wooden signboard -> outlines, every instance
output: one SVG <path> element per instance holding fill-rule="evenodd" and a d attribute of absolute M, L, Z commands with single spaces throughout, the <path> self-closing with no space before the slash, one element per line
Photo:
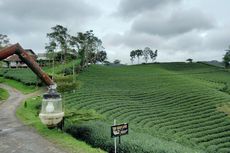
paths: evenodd
<path fill-rule="evenodd" d="M 128 134 L 128 123 L 124 123 L 124 124 L 115 125 L 111 126 L 111 136 L 112 138 L 116 137 L 120 137 L 120 136 Z"/>

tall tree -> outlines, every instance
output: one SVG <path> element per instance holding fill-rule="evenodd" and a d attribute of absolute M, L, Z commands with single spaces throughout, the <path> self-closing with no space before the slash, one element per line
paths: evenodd
<path fill-rule="evenodd" d="M 0 49 L 1 49 L 9 45 L 9 39 L 7 35 L 1 34 L 0 35 Z"/>
<path fill-rule="evenodd" d="M 104 48 L 102 45 L 102 41 L 93 34 L 93 30 L 89 30 L 91 31 L 86 31 L 85 33 L 79 32 L 76 38 L 78 42 L 79 54 L 81 58 L 81 67 L 86 66 L 87 66 L 89 61 L 90 61 L 90 57 L 93 58 L 95 58 L 95 56 L 90 56 L 92 55 L 96 55 L 97 52 L 99 52 L 103 50 Z M 94 52 L 95 54 L 93 54 Z"/>
<path fill-rule="evenodd" d="M 88 61 L 91 63 L 95 64 L 97 62 L 104 62 L 105 60 L 106 58 L 107 60 L 107 53 L 104 51 L 100 51 L 96 53 L 94 52 L 89 52 L 88 57 Z"/>
<path fill-rule="evenodd" d="M 156 49 L 154 53 L 151 49 L 150 53 L 150 57 L 152 60 L 153 62 L 155 60 L 158 54 L 158 49 L 157 51 Z"/>
<path fill-rule="evenodd" d="M 223 58 L 223 61 L 225 65 L 225 68 L 229 68 L 230 62 L 230 47 L 229 45 L 228 49 L 225 50 L 226 52 Z"/>
<path fill-rule="evenodd" d="M 60 49 L 62 53 L 63 57 L 63 59 L 61 59 L 65 62 L 66 55 L 69 50 L 70 46 L 70 35 L 68 34 L 68 30 L 67 28 L 62 26 L 63 25 L 57 25 L 51 28 L 52 32 L 51 33 L 47 33 L 47 37 L 48 37 L 50 41 L 48 45 L 44 48 L 48 49 L 52 48 L 53 49 Z"/>
<path fill-rule="evenodd" d="M 55 53 L 54 50 L 56 49 L 57 45 L 54 41 L 51 41 L 48 45 L 47 43 L 45 47 L 46 51 L 46 56 L 48 57 L 50 66 L 51 66 L 51 62 L 54 66 Z"/>
<path fill-rule="evenodd" d="M 0 50 L 3 48 L 8 46 L 9 44 L 9 39 L 7 35 L 1 34 L 0 35 Z M 3 61 L 0 61 L 0 67 L 2 67 L 3 63 Z"/>
<path fill-rule="evenodd" d="M 104 62 L 107 58 L 107 53 L 104 51 L 100 51 L 98 52 L 97 52 L 96 56 L 96 60 L 100 62 Z"/>
<path fill-rule="evenodd" d="M 130 59 L 132 63 L 132 65 L 135 58 L 136 54 L 135 50 L 133 50 L 130 52 L 130 56 L 131 58 Z"/>
<path fill-rule="evenodd" d="M 143 57 L 146 63 L 147 63 L 149 58 L 150 54 L 152 51 L 149 47 L 145 47 L 143 51 L 143 56 L 145 57 Z M 150 58 L 151 58 L 151 57 L 150 56 Z"/>
<path fill-rule="evenodd" d="M 139 63 L 140 56 L 142 56 L 143 55 L 143 51 L 141 49 L 137 49 L 136 51 L 135 49 L 135 53 L 138 59 L 138 65 Z"/>

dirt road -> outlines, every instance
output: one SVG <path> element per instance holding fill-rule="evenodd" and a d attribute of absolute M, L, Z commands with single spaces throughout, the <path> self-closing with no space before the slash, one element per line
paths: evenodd
<path fill-rule="evenodd" d="M 9 99 L 2 104 L 0 106 L 0 153 L 63 153 L 65 152 L 57 148 L 51 143 L 46 140 L 40 136 L 30 128 L 25 126 L 16 118 L 15 113 L 17 107 L 26 97 L 26 95 L 24 95 L 18 91 L 8 86 L 1 84 L 0 83 L 0 87 L 5 89 L 9 92 L 10 96 Z"/>

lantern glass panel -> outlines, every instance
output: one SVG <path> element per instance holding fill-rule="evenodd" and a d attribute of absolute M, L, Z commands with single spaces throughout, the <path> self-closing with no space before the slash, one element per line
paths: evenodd
<path fill-rule="evenodd" d="M 41 113 L 46 114 L 54 113 L 58 113 L 62 112 L 62 102 L 61 98 L 50 98 L 48 99 L 43 99 L 42 104 L 42 108 Z"/>

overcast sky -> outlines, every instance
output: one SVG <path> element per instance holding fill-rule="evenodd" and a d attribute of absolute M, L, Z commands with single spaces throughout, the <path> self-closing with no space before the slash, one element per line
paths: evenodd
<path fill-rule="evenodd" d="M 130 63 L 130 59 L 129 55 L 131 50 L 136 49 L 143 49 L 148 46 L 153 50 L 159 49 L 157 61 L 161 62 L 166 61 L 184 61 L 190 57 L 196 61 L 205 60 L 221 60 L 227 48 L 230 44 L 230 23 L 229 12 L 230 0 L 0 0 L 0 33 L 8 35 L 12 44 L 18 42 L 25 48 L 32 48 L 36 53 L 45 52 L 44 47 L 47 42 L 46 33 L 51 32 L 50 28 L 58 24 L 60 24 L 68 28 L 70 33 L 74 35 L 78 32 L 83 32 L 87 30 L 94 30 L 95 35 L 101 39 L 108 55 L 108 60 L 120 59 L 124 63 Z"/>

